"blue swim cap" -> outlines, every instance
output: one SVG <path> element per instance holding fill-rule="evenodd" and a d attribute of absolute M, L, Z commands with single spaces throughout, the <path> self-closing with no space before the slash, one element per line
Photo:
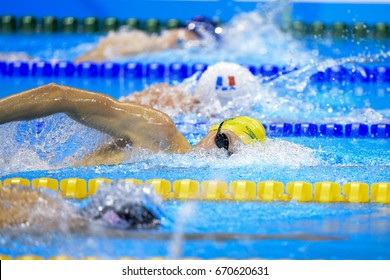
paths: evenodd
<path fill-rule="evenodd" d="M 198 35 L 201 39 L 207 36 L 211 36 L 213 38 L 217 40 L 219 40 L 220 36 L 220 31 L 217 26 L 215 22 L 210 19 L 207 18 L 202 16 L 197 16 L 192 19 L 186 24 L 186 28 L 191 31 Z"/>

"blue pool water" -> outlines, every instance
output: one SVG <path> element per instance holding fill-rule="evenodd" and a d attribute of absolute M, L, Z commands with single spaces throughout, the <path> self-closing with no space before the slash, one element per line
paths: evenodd
<path fill-rule="evenodd" d="M 356 182 L 374 183 L 390 181 L 390 144 L 387 134 L 377 138 L 372 132 L 372 125 L 390 123 L 390 83 L 386 81 L 374 81 L 356 82 L 346 78 L 325 81 L 314 79 L 313 75 L 330 67 L 342 64 L 350 70 L 362 65 L 372 70 L 380 66 L 388 66 L 388 41 L 362 40 L 335 41 L 328 38 L 322 40 L 296 39 L 289 34 L 279 31 L 275 25 L 268 23 L 259 30 L 254 23 L 264 23 L 264 18 L 256 13 L 241 14 L 231 22 L 227 31 L 233 36 L 226 38 L 217 54 L 212 48 L 176 50 L 132 57 L 118 62 L 132 61 L 141 63 L 158 62 L 168 65 L 173 62 L 211 64 L 223 60 L 259 67 L 268 63 L 281 68 L 287 65 L 297 66 L 298 70 L 269 80 L 259 79 L 260 93 L 264 97 L 247 113 L 266 123 L 270 138 L 264 146 L 242 147 L 228 159 L 220 150 L 209 154 L 192 153 L 184 155 L 138 153 L 118 166 L 72 167 L 70 163 L 98 145 L 106 136 L 81 126 L 61 114 L 33 121 L 1 125 L 0 180 L 13 177 L 33 178 L 50 177 L 59 180 L 76 177 L 88 180 L 101 177 L 113 179 L 134 178 L 144 180 L 162 178 L 171 181 L 188 178 L 200 181 L 212 179 L 229 182 L 237 180 L 263 181 L 274 180 L 286 183 L 294 181 L 318 182 L 331 181 L 339 183 Z M 168 201 L 163 203 L 163 208 L 170 221 L 157 230 L 139 231 L 117 231 L 113 230 L 84 232 L 42 232 L 26 229 L 2 232 L 0 254 L 14 256 L 36 254 L 46 258 L 62 254 L 78 258 L 93 256 L 111 259 L 121 257 L 150 258 L 158 256 L 167 258 L 192 257 L 209 259 L 222 257 L 240 259 L 256 258 L 279 259 L 389 259 L 390 231 L 390 206 L 371 203 L 365 204 L 329 204 L 286 202 L 261 203 L 247 202 L 194 202 Z M 0 49 L 7 52 L 2 60 L 24 59 L 31 62 L 38 58 L 54 63 L 58 60 L 71 60 L 97 42 L 99 35 L 0 35 Z M 72 77 L 36 77 L 29 75 L 1 77 L 1 97 L 51 82 L 102 92 L 120 98 L 161 80 L 143 79 Z M 209 126 L 221 120 L 225 115 L 209 116 L 170 112 L 180 131 L 195 145 L 206 133 Z M 312 123 L 318 126 L 328 123 L 342 124 L 343 132 L 340 137 L 282 135 L 269 129 L 273 123 L 295 125 L 301 123 Z M 363 135 L 347 135 L 346 125 L 354 123 L 367 125 L 369 132 Z M 165 80 L 171 83 L 188 83 L 191 79 L 183 81 Z M 236 44 L 250 37 L 248 45 Z M 246 32 L 237 32 L 239 26 L 243 26 Z"/>
<path fill-rule="evenodd" d="M 2 253 L 12 255 L 35 254 L 47 258 L 58 255 L 65 255 L 77 258 L 92 256 L 109 259 L 124 257 L 146 258 L 159 257 L 173 258 L 192 257 L 208 259 L 224 257 L 238 259 L 258 258 L 281 259 L 388 259 L 389 255 L 387 248 L 389 244 L 388 236 L 389 232 L 388 207 L 369 205 L 321 204 L 273 203 L 223 203 L 202 202 L 196 203 L 168 202 L 163 204 L 165 213 L 174 217 L 185 211 L 188 215 L 175 219 L 176 223 L 167 225 L 159 230 L 105 233 L 97 232 L 73 234 L 49 233 L 43 235 L 19 232 L 17 237 L 13 236 L 13 241 L 2 238 L 3 244 Z"/>

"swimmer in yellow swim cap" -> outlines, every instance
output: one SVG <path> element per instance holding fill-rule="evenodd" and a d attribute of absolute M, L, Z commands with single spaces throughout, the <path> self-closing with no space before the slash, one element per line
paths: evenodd
<path fill-rule="evenodd" d="M 226 129 L 231 131 L 236 134 L 240 138 L 243 143 L 247 144 L 251 144 L 258 141 L 263 143 L 266 139 L 266 133 L 264 128 L 262 124 L 257 120 L 253 118 L 245 116 L 241 116 L 229 119 L 228 119 L 218 124 L 212 126 L 209 131 L 213 131 L 217 130 L 220 135 L 222 129 Z"/>
<path fill-rule="evenodd" d="M 0 125 L 10 122 L 35 119 L 59 113 L 64 113 L 74 120 L 84 125 L 109 135 L 114 139 L 104 144 L 75 164 L 88 166 L 102 164 L 119 164 L 125 160 L 129 151 L 127 147 L 131 146 L 132 150 L 139 149 L 144 149 L 154 152 L 163 151 L 169 153 L 184 153 L 197 148 L 205 149 L 224 148 L 231 154 L 235 144 L 238 141 L 248 144 L 265 141 L 265 130 L 261 123 L 251 117 L 241 116 L 226 120 L 219 124 L 212 126 L 209 132 L 196 146 L 192 147 L 186 138 L 179 132 L 172 119 L 166 114 L 151 107 L 130 102 L 121 102 L 107 95 L 52 83 L 0 99 Z"/>
<path fill-rule="evenodd" d="M 246 116 L 239 116 L 234 118 L 228 119 L 218 124 L 213 125 L 209 130 L 209 132 L 216 132 L 214 140 L 215 144 L 218 148 L 227 150 L 229 155 L 233 154 L 232 149 L 234 143 L 233 141 L 239 140 L 245 144 L 252 144 L 258 142 L 264 143 L 266 139 L 266 134 L 265 130 L 263 126 L 260 122 L 253 118 Z"/>

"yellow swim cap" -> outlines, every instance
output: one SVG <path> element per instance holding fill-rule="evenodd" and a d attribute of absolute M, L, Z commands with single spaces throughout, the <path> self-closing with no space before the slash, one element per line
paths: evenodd
<path fill-rule="evenodd" d="M 240 138 L 243 143 L 248 144 L 254 143 L 256 141 L 265 142 L 266 138 L 266 134 L 265 130 L 263 126 L 260 122 L 253 118 L 244 116 L 237 117 L 225 120 L 221 128 L 222 129 L 230 130 Z M 220 124 L 216 124 L 211 127 L 209 131 L 214 131 L 218 130 Z"/>

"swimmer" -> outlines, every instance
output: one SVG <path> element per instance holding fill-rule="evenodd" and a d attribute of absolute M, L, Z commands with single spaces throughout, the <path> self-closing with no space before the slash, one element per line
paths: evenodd
<path fill-rule="evenodd" d="M 196 146 L 192 147 L 186 138 L 179 132 L 171 118 L 166 114 L 151 107 L 130 102 L 121 102 L 107 95 L 52 83 L 0 99 L 0 124 L 17 121 L 30 120 L 60 113 L 64 113 L 74 120 L 84 125 L 109 135 L 113 137 L 113 141 L 104 144 L 76 164 L 86 166 L 105 164 L 119 164 L 126 159 L 126 148 L 130 146 L 134 149 L 142 149 L 154 152 L 162 151 L 168 153 L 185 153 L 195 149 L 210 149 L 217 148 L 224 149 L 229 154 L 233 153 L 236 143 L 242 142 L 248 144 L 265 141 L 266 136 L 264 127 L 260 122 L 250 117 L 242 116 L 226 120 L 216 125 L 212 126 L 208 133 Z"/>
<path fill-rule="evenodd" d="M 146 229 L 152 229 L 169 224 L 174 220 L 170 219 L 165 212 L 160 198 L 153 192 L 146 190 L 153 187 L 146 185 L 121 185 L 116 182 L 108 185 L 101 185 L 96 194 L 87 200 L 91 200 L 84 208 L 78 209 L 75 205 L 69 204 L 55 193 L 47 194 L 41 189 L 28 189 L 24 187 L 10 186 L 4 186 L 0 188 L 0 231 L 3 238 L 9 234 L 13 240 L 25 237 L 27 233 L 35 237 L 40 236 L 46 239 L 48 235 L 53 233 L 57 236 L 62 233 L 68 235 L 74 233 L 79 239 L 82 235 L 91 236 L 122 238 L 130 238 L 134 240 L 157 241 L 170 241 L 175 240 L 177 233 L 168 230 L 158 231 L 146 231 Z M 269 240 L 328 241 L 344 240 L 345 237 L 328 235 L 288 234 L 250 234 L 211 232 L 199 232 L 191 233 L 183 232 L 181 236 L 183 240 L 220 242 L 250 240 L 254 241 Z M 134 197 L 141 197 L 135 193 L 141 193 L 152 201 L 140 199 L 141 203 L 134 203 Z M 115 199 L 113 206 L 106 206 L 113 195 Z M 106 201 L 101 202 L 99 198 L 106 197 Z"/>
<path fill-rule="evenodd" d="M 215 32 L 215 24 L 210 20 L 200 17 L 196 17 L 187 23 L 186 27 L 170 30 L 163 30 L 160 35 L 154 34 L 147 34 L 146 32 L 138 30 L 121 30 L 117 32 L 110 32 L 106 37 L 102 38 L 95 48 L 75 59 L 76 63 L 87 61 L 94 62 L 101 62 L 118 58 L 144 53 L 150 53 L 170 49 L 178 48 L 185 44 L 190 46 L 195 45 L 200 45 L 202 39 L 209 34 L 213 34 L 213 36 L 218 36 Z"/>
<path fill-rule="evenodd" d="M 260 100 L 266 93 L 261 90 L 259 81 L 248 69 L 238 64 L 229 62 L 220 62 L 208 67 L 202 74 L 198 73 L 184 82 L 175 86 L 164 83 L 156 84 L 140 92 L 133 93 L 125 97 L 121 97 L 120 100 L 133 102 L 149 106 L 162 111 L 171 115 L 176 114 L 188 113 L 201 114 L 205 116 L 213 116 L 225 113 L 230 114 L 230 110 L 236 114 L 244 112 L 250 111 L 254 104 L 258 104 Z"/>
<path fill-rule="evenodd" d="M 63 229 L 71 231 L 85 231 L 94 226 L 101 226 L 118 229 L 136 229 L 157 228 L 165 219 L 161 207 L 161 199 L 153 190 L 153 185 L 136 185 L 124 182 L 122 183 L 114 182 L 109 184 L 102 184 L 97 191 L 97 193 L 83 202 L 81 208 L 79 205 L 65 202 L 56 192 L 40 189 L 31 189 L 10 185 L 6 185 L 0 188 L 0 229 L 16 226 L 23 225 L 27 227 L 39 225 L 39 230 L 59 230 Z"/>

